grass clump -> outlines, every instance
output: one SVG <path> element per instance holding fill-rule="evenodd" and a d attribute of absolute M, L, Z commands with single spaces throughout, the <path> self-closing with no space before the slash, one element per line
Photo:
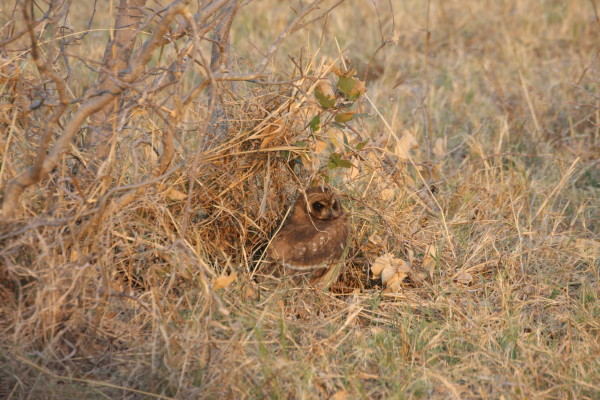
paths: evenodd
<path fill-rule="evenodd" d="M 79 183 L 72 175 L 74 159 L 91 160 L 94 155 L 75 148 L 40 185 L 32 187 L 20 200 L 21 216 L 0 225 L 0 395 L 9 398 L 495 398 L 592 399 L 600 397 L 599 208 L 600 125 L 597 44 L 599 22 L 591 3 L 450 1 L 432 4 L 410 1 L 389 6 L 349 0 L 336 7 L 321 24 L 292 34 L 271 64 L 268 80 L 237 83 L 221 92 L 223 137 L 202 147 L 202 127 L 210 114 L 210 101 L 198 100 L 182 116 L 171 172 L 148 187 L 127 206 L 102 213 L 97 206 L 112 188 L 127 188 L 149 176 L 166 122 L 141 106 L 123 126 L 116 146 L 123 150 L 105 179 Z M 340 192 L 354 230 L 341 279 L 326 293 L 307 287 L 260 288 L 252 278 L 264 245 L 283 218 L 296 190 L 313 182 L 327 182 Z M 40 133 L 27 128 L 44 115 L 33 112 L 23 121 L 13 118 L 28 97 L 19 80 L 38 79 L 28 58 L 3 60 L 1 83 L 6 106 L 0 109 L 3 134 L 1 188 L 31 162 Z M 231 32 L 233 69 L 258 62 L 247 43 L 259 47 L 273 39 L 254 26 L 265 18 L 273 28 L 284 27 L 289 17 L 277 2 L 267 1 L 240 10 Z M 366 80 L 367 92 L 344 111 L 357 113 L 349 122 L 335 121 L 336 110 L 324 109 L 312 92 L 319 81 L 338 82 L 334 67 L 343 73 L 357 67 L 356 79 Z M 385 253 L 407 262 L 412 270 L 398 290 L 389 290 L 369 272 L 376 259 Z M 81 63 L 76 68 L 81 87 L 93 83 L 97 76 Z M 225 288 L 214 289 L 219 277 L 233 277 Z M 79 53 L 92 52 L 93 41 L 82 41 Z M 199 76 L 191 75 L 181 91 L 193 88 Z M 320 130 L 310 123 L 319 114 Z"/>

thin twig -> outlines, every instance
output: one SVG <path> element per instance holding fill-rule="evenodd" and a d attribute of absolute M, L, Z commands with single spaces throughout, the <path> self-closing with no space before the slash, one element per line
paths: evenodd
<path fill-rule="evenodd" d="M 24 190 L 46 176 L 54 168 L 58 165 L 63 155 L 87 118 L 102 109 L 117 97 L 127 87 L 119 85 L 115 85 L 110 92 L 106 92 L 83 103 L 67 123 L 62 134 L 47 155 L 35 162 L 41 166 L 37 171 L 35 165 L 13 178 L 7 185 L 2 206 L 2 213 L 4 218 L 12 217 L 16 209 L 18 200 Z M 180 0 L 170 5 L 151 37 L 146 41 L 137 57 L 131 62 L 129 70 L 122 77 L 123 82 L 132 83 L 141 75 L 145 66 L 150 60 L 155 49 L 160 46 L 164 35 L 175 16 L 183 12 L 190 0 Z"/>

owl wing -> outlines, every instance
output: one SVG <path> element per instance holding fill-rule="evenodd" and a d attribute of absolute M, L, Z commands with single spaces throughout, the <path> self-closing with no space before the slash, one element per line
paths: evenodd
<path fill-rule="evenodd" d="M 293 269 L 313 269 L 324 263 L 336 258 L 339 258 L 343 251 L 345 246 L 347 235 L 347 228 L 344 221 L 337 223 L 337 220 L 322 224 L 296 224 L 286 225 L 277 235 L 272 242 L 271 251 L 271 257 L 275 260 L 283 263 L 287 266 Z"/>

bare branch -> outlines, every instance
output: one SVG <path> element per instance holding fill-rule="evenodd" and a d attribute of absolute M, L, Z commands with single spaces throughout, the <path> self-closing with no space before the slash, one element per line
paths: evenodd
<path fill-rule="evenodd" d="M 210 86 L 216 90 L 217 84 L 209 64 L 201 50 L 198 28 L 191 14 L 187 13 L 184 16 L 193 29 L 193 37 L 195 49 L 201 60 L 208 77 L 205 81 L 209 81 Z M 189 177 L 189 193 L 193 192 L 198 165 L 200 161 L 200 154 L 203 149 L 207 139 L 209 137 L 208 133 L 210 125 L 210 120 L 207 120 L 202 130 L 203 136 L 203 143 L 197 147 L 195 156 L 193 160 Z M 188 195 L 182 221 L 181 232 L 182 237 L 184 236 L 187 229 L 187 224 L 191 210 L 191 197 L 193 196 Z M 209 104 L 208 115 L 212 115 L 216 105 L 216 99 L 214 96 L 209 99 Z"/>
<path fill-rule="evenodd" d="M 32 168 L 31 173 L 34 179 L 38 179 L 42 168 L 42 163 L 45 157 L 50 141 L 53 129 L 59 119 L 65 111 L 69 102 L 67 91 L 64 81 L 50 66 L 48 61 L 43 61 L 40 57 L 37 39 L 34 30 L 34 25 L 28 7 L 33 11 L 33 1 L 30 0 L 28 5 L 24 5 L 23 10 L 23 15 L 32 44 L 31 55 L 39 71 L 53 81 L 56 86 L 59 96 L 60 103 L 53 113 L 49 121 L 45 126 L 40 142 L 37 155 L 36 160 Z M 49 9 L 52 9 L 52 3 Z"/>
<path fill-rule="evenodd" d="M 42 179 L 54 168 L 58 165 L 63 155 L 68 149 L 71 142 L 87 118 L 104 107 L 125 89 L 126 85 L 115 85 L 111 86 L 112 91 L 106 91 L 96 97 L 91 98 L 82 104 L 66 125 L 62 134 L 48 154 L 35 164 L 41 163 L 41 168 L 32 167 L 15 177 L 7 184 L 2 208 L 3 218 L 8 218 L 13 216 L 16 209 L 18 200 L 22 192 L 28 187 Z M 134 82 L 141 74 L 145 66 L 152 56 L 154 50 L 161 45 L 163 36 L 176 15 L 183 12 L 190 0 L 179 0 L 168 7 L 166 12 L 153 34 L 146 42 L 135 59 L 131 62 L 131 68 L 123 76 L 123 81 L 128 84 Z"/>
<path fill-rule="evenodd" d="M 239 0 L 233 0 L 228 6 L 226 10 L 226 15 L 223 21 L 218 24 L 215 30 L 215 40 L 213 41 L 210 65 L 211 72 L 214 72 L 228 69 L 229 53 L 229 33 L 231 26 L 239 7 Z M 211 139 L 219 141 L 227 134 L 227 123 L 219 123 L 219 120 L 225 119 L 225 111 L 221 103 L 216 100 L 219 96 L 217 84 L 210 86 L 209 97 L 210 102 L 215 98 L 216 105 L 210 117 L 210 125 L 214 128 L 210 131 L 214 132 Z M 206 146 L 208 137 L 204 136 L 203 147 Z"/>
<path fill-rule="evenodd" d="M 117 76 L 119 72 L 125 69 L 129 63 L 141 22 L 142 10 L 147 0 L 120 0 L 114 28 L 109 41 L 106 46 L 101 65 L 103 66 L 98 79 L 100 91 L 105 90 L 113 91 L 114 82 L 109 77 Z M 109 139 L 114 133 L 114 125 L 119 106 L 118 101 L 115 104 L 94 115 L 91 125 L 99 127 L 86 136 L 86 147 L 93 148 L 98 160 L 104 160 L 110 152 Z"/>
<path fill-rule="evenodd" d="M 37 27 L 41 23 L 49 18 L 54 9 L 54 4 L 55 3 L 51 2 L 47 11 L 38 19 L 30 23 L 28 23 L 26 28 L 11 36 L 1 41 L 0 42 L 0 48 L 4 47 L 9 44 L 18 39 L 24 35 L 30 32 L 30 29 Z"/>
<path fill-rule="evenodd" d="M 254 72 L 248 73 L 231 73 L 227 72 L 214 74 L 215 79 L 218 81 L 245 81 L 252 80 L 264 77 L 266 68 L 269 62 L 270 62 L 282 43 L 290 34 L 294 32 L 296 28 L 306 16 L 316 9 L 324 0 L 315 0 L 300 11 L 295 19 L 283 30 L 275 41 L 274 41 Z"/>
<path fill-rule="evenodd" d="M 299 12 L 297 16 L 284 30 L 272 44 L 254 72 L 246 73 L 216 72 L 212 74 L 215 81 L 251 81 L 266 77 L 265 71 L 266 67 L 271 60 L 283 41 L 292 33 L 297 30 L 300 24 L 305 17 L 317 8 L 319 4 L 324 0 L 315 0 L 310 4 Z M 209 79 L 205 79 L 196 85 L 183 100 L 183 108 L 187 107 L 195 97 L 211 84 Z M 333 6 L 329 11 L 341 3 L 341 1 Z M 315 19 L 317 21 L 320 17 Z"/>

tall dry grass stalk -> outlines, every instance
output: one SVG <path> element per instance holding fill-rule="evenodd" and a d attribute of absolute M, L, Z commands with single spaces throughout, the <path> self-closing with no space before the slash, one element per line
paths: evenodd
<path fill-rule="evenodd" d="M 92 1 L 40 3 L 16 0 L 2 7 L 0 39 L 0 183 L 4 212 L 0 225 L 0 397 L 19 398 L 596 398 L 600 395 L 599 205 L 600 185 L 599 23 L 595 2 L 510 1 L 378 2 L 177 1 L 172 4 L 123 0 L 109 8 Z M 327 293 L 308 287 L 262 287 L 252 279 L 265 247 L 299 188 L 326 181 L 340 193 L 354 229 L 342 276 Z M 334 86 L 352 68 L 369 89 L 353 100 L 336 98 L 336 107 L 325 109 L 314 89 L 325 81 Z M 392 269 L 398 281 L 384 283 L 370 271 L 374 265 Z"/>

